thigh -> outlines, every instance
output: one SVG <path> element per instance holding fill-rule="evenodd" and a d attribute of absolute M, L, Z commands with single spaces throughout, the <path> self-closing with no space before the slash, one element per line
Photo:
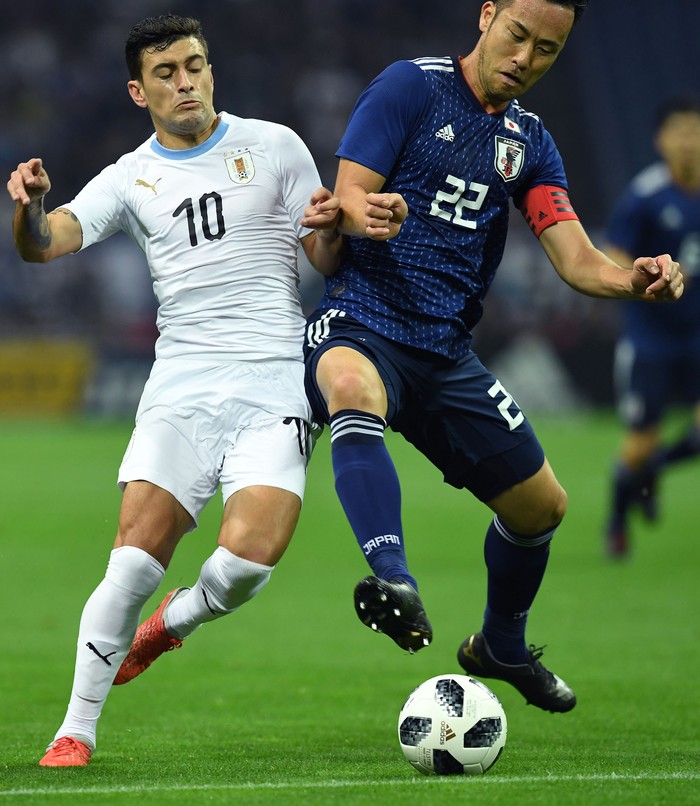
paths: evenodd
<path fill-rule="evenodd" d="M 544 532 L 557 526 L 566 514 L 567 495 L 557 480 L 547 460 L 534 475 L 523 481 L 516 484 L 486 503 L 510 529 L 520 534 L 529 535 Z"/>
<path fill-rule="evenodd" d="M 327 359 L 332 350 L 338 357 L 341 353 L 334 348 L 342 347 L 355 352 L 360 358 L 355 366 L 360 368 L 364 365 L 363 376 L 371 388 L 368 398 L 369 410 L 391 421 L 404 404 L 412 363 L 410 352 L 407 348 L 384 338 L 342 311 L 332 310 L 318 311 L 308 322 L 304 349 L 306 368 L 306 392 L 315 416 L 321 422 L 328 422 L 330 417 L 328 402 L 329 388 L 329 372 Z"/>
<path fill-rule="evenodd" d="M 345 344 L 331 345 L 321 354 L 316 366 L 315 384 L 325 403 L 330 419 L 337 411 L 352 409 L 371 413 L 381 417 L 386 417 L 387 409 L 387 396 L 385 386 L 375 365 L 368 357 L 356 349 Z"/>
<path fill-rule="evenodd" d="M 308 424 L 301 419 L 272 417 L 266 413 L 250 409 L 247 426 L 239 431 L 225 454 L 221 472 L 222 494 L 225 502 L 223 519 L 218 543 L 239 557 L 268 565 L 274 565 L 283 554 L 291 538 L 298 519 L 303 498 L 308 460 L 311 448 L 311 437 Z"/>
<path fill-rule="evenodd" d="M 146 481 L 168 492 L 191 515 L 192 529 L 197 523 L 201 512 L 218 488 L 218 466 L 220 462 L 213 453 L 212 441 L 204 438 L 203 430 L 215 425 L 211 415 L 195 409 L 177 410 L 167 406 L 154 406 L 146 411 L 138 418 L 119 470 L 118 483 L 125 492 L 128 484 L 135 481 Z"/>
<path fill-rule="evenodd" d="M 120 510 L 118 528 L 114 548 L 125 546 L 134 546 L 147 552 L 167 568 L 173 553 L 180 539 L 192 526 L 192 517 L 173 495 L 158 486 L 145 481 L 131 481 L 125 487 Z"/>
<path fill-rule="evenodd" d="M 250 561 L 272 566 L 277 563 L 288 546 L 297 523 L 300 511 L 301 501 L 298 495 L 287 490 L 276 487 L 260 486 L 250 486 L 235 492 L 226 501 L 219 539 L 219 544 L 234 554 Z"/>
<path fill-rule="evenodd" d="M 445 481 L 455 487 L 469 489 L 476 497 L 485 502 L 536 474 L 544 465 L 544 454 L 529 422 L 505 387 L 485 368 L 474 354 L 470 355 L 448 367 L 438 367 L 433 373 L 430 383 L 424 386 L 432 390 L 428 398 L 413 398 L 397 418 L 393 427 L 400 432 L 443 472 Z"/>
<path fill-rule="evenodd" d="M 246 425 L 230 434 L 230 441 L 224 452 L 220 472 L 222 494 L 225 504 L 231 496 L 246 488 L 253 487 L 277 488 L 291 494 L 296 500 L 297 510 L 303 500 L 306 477 L 306 470 L 312 446 L 312 437 L 308 423 L 300 418 L 271 415 L 255 406 L 245 407 L 241 405 L 236 418 Z"/>

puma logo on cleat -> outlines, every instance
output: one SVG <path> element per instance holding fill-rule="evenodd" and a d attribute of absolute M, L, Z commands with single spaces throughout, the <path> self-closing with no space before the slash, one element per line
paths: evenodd
<path fill-rule="evenodd" d="M 116 654 L 116 651 L 112 652 L 107 655 L 102 655 L 97 649 L 91 642 L 87 642 L 86 646 L 105 662 L 108 666 L 112 665 L 108 658 L 112 655 Z"/>

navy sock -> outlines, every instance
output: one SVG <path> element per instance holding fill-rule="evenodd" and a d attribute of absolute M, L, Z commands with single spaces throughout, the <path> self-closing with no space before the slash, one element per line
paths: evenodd
<path fill-rule="evenodd" d="M 548 560 L 550 542 L 555 529 L 533 536 L 520 535 L 507 528 L 496 516 L 487 530 L 484 547 L 484 554 L 488 575 L 487 604 L 482 632 L 495 658 L 503 663 L 516 664 L 525 662 L 528 656 L 525 635 L 528 614 L 543 578 Z"/>
<path fill-rule="evenodd" d="M 374 574 L 381 579 L 399 579 L 407 581 L 417 589 L 416 581 L 408 572 L 404 546 L 401 518 L 401 490 L 395 468 L 384 442 L 385 421 L 381 417 L 365 412 L 345 409 L 335 413 L 330 419 L 332 460 L 337 494 L 358 542 Z"/>
<path fill-rule="evenodd" d="M 623 525 L 625 521 L 627 514 L 639 490 L 642 483 L 642 475 L 639 471 L 633 470 L 620 463 L 616 465 L 613 476 L 612 499 L 612 518 L 614 522 Z"/>
<path fill-rule="evenodd" d="M 654 459 L 653 464 L 656 470 L 661 468 L 693 457 L 700 453 L 700 429 L 696 426 L 691 426 L 691 428 L 676 442 L 669 446 L 662 447 Z"/>

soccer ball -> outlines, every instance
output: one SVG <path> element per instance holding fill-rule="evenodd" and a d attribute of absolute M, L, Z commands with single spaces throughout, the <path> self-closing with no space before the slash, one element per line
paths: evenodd
<path fill-rule="evenodd" d="M 452 775 L 484 773 L 497 761 L 506 743 L 507 721 L 503 707 L 491 690 L 482 683 L 466 675 L 444 674 L 432 678 L 422 683 L 411 693 L 400 712 L 398 723 L 398 735 L 401 748 L 406 759 L 423 774 Z"/>

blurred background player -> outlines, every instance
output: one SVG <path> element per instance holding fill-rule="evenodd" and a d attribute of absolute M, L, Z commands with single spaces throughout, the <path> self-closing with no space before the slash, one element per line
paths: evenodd
<path fill-rule="evenodd" d="M 669 251 L 679 259 L 687 287 L 681 301 L 673 306 L 648 305 L 633 301 L 623 303 L 623 328 L 616 350 L 614 376 L 624 434 L 611 485 L 611 509 L 606 531 L 606 547 L 612 557 L 626 556 L 630 548 L 630 512 L 637 506 L 648 520 L 657 518 L 657 482 L 660 472 L 671 464 L 692 458 L 700 452 L 700 98 L 684 97 L 668 100 L 658 110 L 655 128 L 655 147 L 661 159 L 637 175 L 616 204 L 609 223 L 607 254 L 622 265 L 631 267 L 634 255 Z M 680 401 L 692 408 L 692 420 L 686 432 L 676 442 L 661 444 L 662 423 L 669 406 Z"/>
<path fill-rule="evenodd" d="M 307 327 L 307 384 L 316 415 L 329 423 L 336 492 L 373 574 L 355 587 L 355 607 L 363 623 L 390 636 L 402 648 L 415 652 L 429 643 L 433 633 L 405 557 L 399 480 L 383 439 L 387 424 L 400 433 L 441 470 L 447 483 L 469 490 L 495 513 L 483 546 L 488 576 L 487 603 L 482 630 L 466 637 L 457 659 L 467 674 L 508 681 L 533 705 L 549 711 L 569 711 L 577 702 L 573 690 L 540 662 L 541 651 L 525 643 L 526 619 L 545 573 L 551 540 L 565 513 L 567 500 L 527 419 L 510 395 L 471 350 L 471 329 L 481 318 L 482 303 L 503 255 L 511 198 L 520 209 L 561 278 L 587 295 L 614 298 L 676 299 L 683 292 L 682 277 L 669 255 L 636 259 L 632 271 L 620 267 L 592 245 L 570 203 L 561 157 L 543 123 L 513 100 L 534 85 L 555 62 L 587 0 L 499 0 L 482 4 L 479 21 L 480 39 L 468 57 L 421 58 L 392 64 L 371 84 L 358 100 L 337 153 L 340 158 L 335 193 L 341 201 L 341 231 L 351 236 L 338 272 L 326 282 L 326 292 Z M 437 545 L 440 535 L 424 536 Z"/>
<path fill-rule="evenodd" d="M 15 246 L 25 260 L 44 263 L 94 244 L 124 229 L 146 253 L 159 306 L 156 359 L 139 404 L 134 431 L 117 476 L 123 492 L 117 533 L 104 579 L 88 599 L 80 621 L 73 686 L 67 712 L 40 764 L 51 767 L 86 767 L 96 746 L 97 723 L 112 684 L 130 682 L 164 652 L 177 648 L 200 625 L 235 611 L 264 588 L 289 542 L 298 519 L 305 486 L 311 412 L 305 395 L 302 350 L 304 322 L 298 291 L 297 251 L 300 244 L 318 270 L 333 270 L 341 240 L 335 228 L 338 202 L 323 188 L 309 150 L 292 130 L 276 124 L 214 111 L 212 69 L 199 20 L 165 15 L 146 19 L 132 28 L 126 43 L 129 94 L 138 107 L 148 110 L 156 133 L 89 182 L 72 202 L 46 214 L 43 200 L 52 185 L 38 157 L 20 164 L 10 177 L 8 191 L 15 202 Z M 220 486 L 224 503 L 217 547 L 203 565 L 195 585 L 169 592 L 154 614 L 136 632 L 143 605 L 158 588 L 181 537 L 197 526 L 199 514 Z M 319 232 L 301 226 L 302 216 Z"/>

